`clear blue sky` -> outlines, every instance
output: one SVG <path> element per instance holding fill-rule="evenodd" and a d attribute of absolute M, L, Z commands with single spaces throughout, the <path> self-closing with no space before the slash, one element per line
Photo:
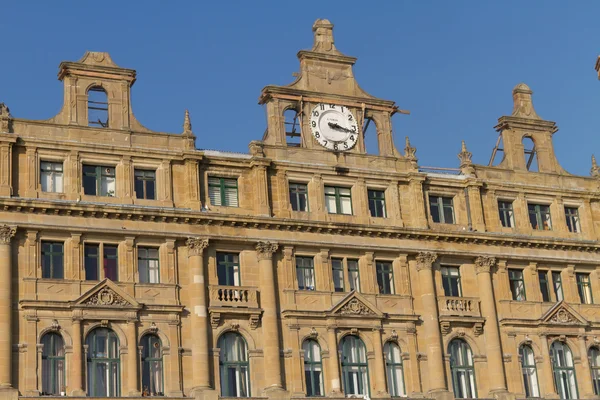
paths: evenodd
<path fill-rule="evenodd" d="M 138 70 L 138 79 L 133 88 L 133 109 L 139 121 L 152 130 L 181 133 L 184 109 L 189 108 L 199 148 L 247 152 L 247 143 L 262 137 L 266 122 L 264 110 L 256 103 L 261 90 L 267 84 L 285 85 L 293 81 L 292 73 L 298 71 L 297 51 L 312 47 L 311 25 L 319 17 L 333 21 L 336 45 L 344 54 L 359 57 L 354 72 L 360 86 L 375 96 L 396 101 L 400 108 L 411 110 L 411 116 L 396 115 L 393 119 L 397 147 L 402 148 L 406 134 L 418 149 L 419 165 L 457 167 L 461 139 L 465 139 L 476 163 L 487 164 L 498 134 L 493 129 L 498 117 L 510 114 L 512 107 L 511 89 L 519 82 L 526 82 L 534 92 L 534 104 L 539 115 L 558 124 L 554 142 L 560 163 L 572 174 L 589 175 L 591 153 L 600 156 L 600 85 L 593 67 L 600 50 L 600 2 L 592 1 L 436 1 L 283 1 L 195 2 L 173 1 L 3 1 L 1 13 L 2 53 L 0 65 L 0 102 L 6 102 L 15 118 L 46 119 L 58 113 L 62 103 L 62 83 L 55 78 L 60 61 L 78 60 L 86 50 L 109 52 L 117 65 Z"/>

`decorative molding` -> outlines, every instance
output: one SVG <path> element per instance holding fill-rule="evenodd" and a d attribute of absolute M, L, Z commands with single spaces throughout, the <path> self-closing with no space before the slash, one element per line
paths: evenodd
<path fill-rule="evenodd" d="M 550 318 L 548 322 L 558 324 L 577 324 L 580 322 L 575 318 L 569 312 L 564 309 L 560 309 Z"/>
<path fill-rule="evenodd" d="M 312 326 L 311 331 L 308 336 L 311 338 L 316 339 L 318 337 L 318 333 L 314 327 L 313 328 Z"/>
<path fill-rule="evenodd" d="M 425 269 L 431 270 L 432 268 L 433 263 L 437 260 L 438 257 L 436 253 L 432 252 L 419 252 L 416 257 L 417 265 L 417 271 L 419 271 Z"/>
<path fill-rule="evenodd" d="M 481 322 L 476 322 L 473 327 L 473 332 L 476 337 L 482 335 L 483 333 L 483 323 Z"/>
<path fill-rule="evenodd" d="M 416 154 L 417 149 L 414 147 L 412 147 L 408 136 L 406 136 L 405 139 L 404 157 L 408 160 L 411 161 L 417 161 Z"/>
<path fill-rule="evenodd" d="M 271 260 L 273 255 L 279 247 L 277 243 L 268 241 L 259 241 L 255 246 L 258 256 L 258 260 L 264 260 L 266 259 Z"/>
<path fill-rule="evenodd" d="M 202 255 L 203 251 L 209 245 L 209 240 L 205 238 L 193 237 L 189 237 L 186 242 L 186 246 L 188 247 L 188 256 L 195 256 Z"/>
<path fill-rule="evenodd" d="M 440 329 L 443 336 L 444 336 L 448 335 L 451 331 L 451 329 L 450 322 L 445 321 L 440 323 Z"/>
<path fill-rule="evenodd" d="M 99 291 L 88 298 L 83 304 L 87 305 L 100 306 L 131 306 L 131 304 L 121 296 L 111 289 L 107 287 L 105 287 Z"/>
<path fill-rule="evenodd" d="M 258 314 L 250 314 L 249 320 L 250 328 L 253 330 L 257 329 L 259 325 L 260 319 L 260 315 Z"/>
<path fill-rule="evenodd" d="M 16 227 L 7 225 L 3 225 L 1 226 L 0 227 L 0 244 L 10 244 L 11 240 L 15 235 L 17 230 Z"/>
<path fill-rule="evenodd" d="M 212 329 L 216 329 L 219 326 L 221 318 L 221 314 L 216 312 L 212 312 L 210 315 L 210 322 Z"/>
<path fill-rule="evenodd" d="M 149 326 L 148 331 L 154 334 L 156 334 L 158 332 L 158 328 L 155 323 L 156 322 L 152 322 L 150 328 Z"/>
<path fill-rule="evenodd" d="M 487 256 L 480 256 L 475 259 L 475 266 L 476 274 L 485 273 L 490 273 L 491 269 L 496 265 L 496 259 L 495 257 Z"/>
<path fill-rule="evenodd" d="M 376 315 L 376 313 L 374 312 L 362 302 L 355 298 L 349 301 L 349 302 L 345 304 L 339 309 L 338 313 L 344 315 Z"/>

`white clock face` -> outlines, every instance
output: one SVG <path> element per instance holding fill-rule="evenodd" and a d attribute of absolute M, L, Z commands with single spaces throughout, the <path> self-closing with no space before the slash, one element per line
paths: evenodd
<path fill-rule="evenodd" d="M 321 103 L 316 105 L 311 112 L 310 124 L 313 136 L 320 144 L 328 149 L 336 151 L 346 151 L 351 149 L 356 145 L 358 138 L 358 125 L 355 117 L 347 107 L 333 104 L 325 104 Z"/>

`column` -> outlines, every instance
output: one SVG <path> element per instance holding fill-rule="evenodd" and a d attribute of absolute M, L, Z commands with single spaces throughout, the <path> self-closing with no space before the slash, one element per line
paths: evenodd
<path fill-rule="evenodd" d="M 580 398 L 593 398 L 595 397 L 591 379 L 587 379 L 590 375 L 590 368 L 587 351 L 587 347 L 586 343 L 585 336 L 581 335 L 578 338 L 579 350 L 581 362 L 580 367 L 581 373 L 581 377 L 578 381 L 580 388 Z"/>
<path fill-rule="evenodd" d="M 540 333 L 540 339 L 542 352 L 543 362 L 542 375 L 542 379 L 540 379 L 541 385 L 540 384 L 541 393 L 540 393 L 543 398 L 548 398 L 555 399 L 559 398 L 555 388 L 554 382 L 554 378 L 552 368 L 552 361 L 550 356 L 547 333 Z"/>
<path fill-rule="evenodd" d="M 373 329 L 373 343 L 375 359 L 375 366 L 374 370 L 375 374 L 375 389 L 377 394 L 381 396 L 387 396 L 386 383 L 386 375 L 384 366 L 383 345 L 382 340 L 381 329 L 382 328 L 378 327 Z"/>
<path fill-rule="evenodd" d="M 14 236 L 17 228 L 6 225 L 0 226 L 0 328 L 0 358 L 0 388 L 12 388 L 12 383 L 11 379 L 12 361 L 12 312 L 11 285 L 12 281 L 11 272 L 12 268 L 11 255 L 11 240 Z"/>
<path fill-rule="evenodd" d="M 437 258 L 436 253 L 426 252 L 422 252 L 417 254 L 416 260 L 419 279 L 423 312 L 422 316 L 427 350 L 427 364 L 429 383 L 429 392 L 432 394 L 448 392 L 445 377 L 445 371 L 443 357 L 442 341 L 438 318 L 437 302 L 432 270 L 433 264 Z"/>
<path fill-rule="evenodd" d="M 490 397 L 497 397 L 492 394 L 507 392 L 506 382 L 503 359 L 501 348 L 500 337 L 491 276 L 491 268 L 495 265 L 496 261 L 495 257 L 482 256 L 475 259 L 475 266 L 481 303 L 481 311 L 482 315 L 486 320 L 484 332 L 485 337 L 488 373 L 489 383 Z"/>
<path fill-rule="evenodd" d="M 337 397 L 341 394 L 340 379 L 339 363 L 338 358 L 338 347 L 337 342 L 336 327 L 332 325 L 327 326 L 328 334 L 329 360 L 329 375 L 331 378 L 331 393 L 328 395 L 331 397 Z"/>
<path fill-rule="evenodd" d="M 73 316 L 71 332 L 73 347 L 71 361 L 72 366 L 68 368 L 70 372 L 69 387 L 69 396 L 85 396 L 82 384 L 83 384 L 82 373 L 84 367 L 82 361 L 82 343 L 81 322 L 81 318 L 78 316 Z"/>
<path fill-rule="evenodd" d="M 186 243 L 188 248 L 188 267 L 190 272 L 189 283 L 190 290 L 191 328 L 194 338 L 192 342 L 192 369 L 193 373 L 192 388 L 192 392 L 199 390 L 210 389 L 210 382 L 208 333 L 210 329 L 208 318 L 206 299 L 206 290 L 203 253 L 208 244 L 208 239 L 195 237 L 189 237 Z"/>
<path fill-rule="evenodd" d="M 135 319 L 127 322 L 127 331 L 126 333 L 128 346 L 127 369 L 127 390 L 129 396 L 140 396 L 141 393 L 138 387 L 138 377 L 139 379 L 138 370 L 138 351 L 137 328 Z"/>
<path fill-rule="evenodd" d="M 278 244 L 266 241 L 256 243 L 256 249 L 259 267 L 261 294 L 261 307 L 263 310 L 262 323 L 265 376 L 266 390 L 271 389 L 282 389 L 281 363 L 280 346 L 280 330 L 278 320 L 276 284 L 276 276 L 274 272 L 273 255 L 278 250 Z"/>

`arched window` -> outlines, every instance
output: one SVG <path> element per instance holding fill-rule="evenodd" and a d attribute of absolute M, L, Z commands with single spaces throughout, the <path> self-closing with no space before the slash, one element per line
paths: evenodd
<path fill-rule="evenodd" d="M 294 147 L 301 147 L 301 127 L 299 115 L 298 111 L 292 108 L 291 108 L 284 111 L 284 121 L 286 138 L 287 146 Z"/>
<path fill-rule="evenodd" d="M 345 336 L 340 343 L 343 386 L 344 393 L 347 395 L 369 395 L 369 386 L 368 367 L 366 355 L 366 349 L 362 340 L 356 336 Z"/>
<path fill-rule="evenodd" d="M 63 392 L 65 387 L 65 355 L 64 342 L 61 336 L 57 333 L 47 333 L 42 337 L 41 342 L 43 346 L 42 353 L 42 395 L 60 395 L 60 392 Z"/>
<path fill-rule="evenodd" d="M 250 397 L 249 378 L 249 367 L 246 342 L 241 335 L 233 332 L 228 332 L 221 336 L 218 341 L 218 346 L 220 350 L 220 371 L 221 397 Z"/>
<path fill-rule="evenodd" d="M 463 340 L 455 339 L 449 343 L 450 365 L 453 385 L 454 395 L 457 398 L 476 398 L 477 396 L 475 382 L 475 378 L 472 353 L 470 346 Z"/>
<path fill-rule="evenodd" d="M 524 137 L 522 141 L 524 152 L 525 161 L 527 170 L 530 171 L 537 172 L 538 168 L 537 151 L 535 147 L 535 143 L 533 141 L 530 137 Z"/>
<path fill-rule="evenodd" d="M 317 396 L 324 396 L 323 383 L 323 377 L 322 373 L 323 369 L 321 355 L 321 350 L 319 344 L 314 340 L 305 340 L 302 346 L 304 353 L 304 365 L 306 388 L 306 393 L 308 397 Z"/>
<path fill-rule="evenodd" d="M 162 350 L 162 344 L 160 339 L 156 335 L 148 334 L 143 336 L 141 340 L 142 352 L 142 357 L 141 361 L 142 365 L 142 391 L 147 394 L 153 396 L 159 395 L 160 396 L 164 395 L 163 371 Z"/>
<path fill-rule="evenodd" d="M 386 367 L 388 386 L 388 391 L 392 397 L 402 397 L 406 396 L 403 373 L 403 367 L 400 348 L 396 343 L 390 342 L 385 342 L 384 349 L 386 363 Z"/>
<path fill-rule="evenodd" d="M 363 123 L 362 132 L 362 136 L 366 154 L 379 155 L 379 145 L 377 129 L 375 122 L 372 118 L 365 118 Z"/>
<path fill-rule="evenodd" d="M 526 397 L 540 397 L 539 387 L 538 383 L 537 372 L 535 361 L 534 353 L 532 349 L 529 345 L 522 345 L 519 349 L 519 354 L 520 358 L 525 392 Z"/>
<path fill-rule="evenodd" d="M 552 361 L 555 383 L 560 399 L 578 399 L 576 378 L 572 354 L 568 345 L 559 341 L 555 341 L 551 347 L 550 354 Z"/>
<path fill-rule="evenodd" d="M 108 103 L 106 91 L 101 87 L 96 86 L 88 89 L 88 126 L 107 128 L 109 124 Z"/>
<path fill-rule="evenodd" d="M 114 331 L 106 328 L 96 328 L 88 336 L 86 340 L 87 350 L 87 367 L 88 389 L 88 396 L 95 397 L 116 397 L 120 396 L 120 383 L 119 342 L 118 338 Z"/>
<path fill-rule="evenodd" d="M 592 382 L 594 390 L 594 394 L 600 395 L 600 350 L 596 347 L 591 347 L 589 350 L 588 355 L 591 372 Z"/>

